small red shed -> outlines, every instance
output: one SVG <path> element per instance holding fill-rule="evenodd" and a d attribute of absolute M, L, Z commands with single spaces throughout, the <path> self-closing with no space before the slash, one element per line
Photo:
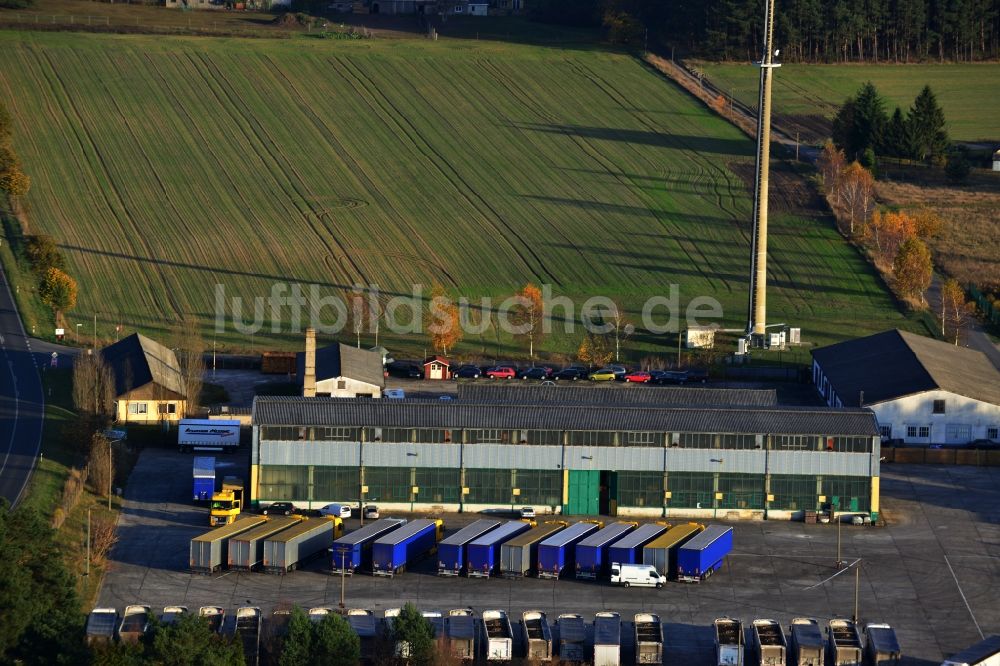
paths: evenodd
<path fill-rule="evenodd" d="M 423 364 L 424 374 L 424 379 L 431 380 L 446 380 L 451 378 L 450 367 L 450 362 L 446 358 L 436 355 L 426 359 Z"/>

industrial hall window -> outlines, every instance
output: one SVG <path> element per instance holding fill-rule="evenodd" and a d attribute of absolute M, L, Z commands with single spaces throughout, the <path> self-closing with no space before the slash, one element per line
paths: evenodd
<path fill-rule="evenodd" d="M 366 437 L 366 441 L 377 442 L 400 443 L 409 443 L 413 441 L 413 436 L 414 430 L 409 428 L 367 428 L 365 433 Z"/>
<path fill-rule="evenodd" d="M 486 444 L 490 443 L 497 444 L 505 444 L 510 443 L 510 435 L 509 431 L 496 429 L 471 429 L 466 431 L 468 443 L 475 444 Z"/>
<path fill-rule="evenodd" d="M 360 441 L 360 428 L 344 427 L 317 427 L 315 430 L 315 439 L 323 441 Z"/>
<path fill-rule="evenodd" d="M 662 436 L 654 432 L 625 432 L 622 439 L 623 445 L 634 447 L 650 447 L 657 446 L 662 443 Z"/>
<path fill-rule="evenodd" d="M 736 434 L 724 434 L 720 436 L 720 448 L 724 449 L 749 450 L 759 448 L 756 435 Z"/>
<path fill-rule="evenodd" d="M 944 414 L 946 411 L 946 401 L 942 399 L 933 401 L 933 414 Z"/>
<path fill-rule="evenodd" d="M 1000 428 L 993 426 L 995 427 L 988 427 L 986 433 L 987 431 L 987 439 L 992 440 L 996 440 L 999 438 L 998 435 L 1000 435 Z"/>
<path fill-rule="evenodd" d="M 774 450 L 816 450 L 816 442 L 817 438 L 815 436 L 795 435 L 775 435 L 772 440 Z"/>
<path fill-rule="evenodd" d="M 676 443 L 680 448 L 700 448 L 702 449 L 713 448 L 713 435 L 706 433 L 680 433 Z"/>

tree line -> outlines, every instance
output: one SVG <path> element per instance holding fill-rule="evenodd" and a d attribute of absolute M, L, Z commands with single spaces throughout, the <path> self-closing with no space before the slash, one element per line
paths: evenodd
<path fill-rule="evenodd" d="M 1000 53 L 1000 0 L 830 0 L 776 0 L 775 39 L 784 60 L 814 62 L 909 62 L 927 60 L 969 61 L 996 58 Z M 605 26 L 611 40 L 637 47 L 659 43 L 674 46 L 701 57 L 728 60 L 759 60 L 763 46 L 763 0 L 676 0 L 534 0 L 530 14 L 539 21 L 589 26 Z"/>

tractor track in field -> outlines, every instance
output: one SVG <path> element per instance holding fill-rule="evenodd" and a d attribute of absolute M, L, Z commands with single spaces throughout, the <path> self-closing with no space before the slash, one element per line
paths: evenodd
<path fill-rule="evenodd" d="M 62 108 L 71 111 L 76 118 L 79 131 L 73 131 L 85 157 L 87 150 L 79 133 L 82 133 L 98 161 L 98 165 L 106 177 L 112 193 L 123 215 L 117 213 L 114 205 L 108 193 L 109 188 L 97 187 L 109 210 L 119 222 L 123 229 L 130 228 L 133 232 L 130 236 L 137 239 L 147 257 L 157 257 L 145 237 L 143 230 L 132 212 L 109 169 L 108 163 L 101 151 L 97 142 L 87 128 L 87 124 L 51 58 L 49 52 L 43 52 L 42 56 L 47 64 L 66 101 Z M 150 261 L 162 287 L 162 294 L 169 303 L 175 314 L 179 314 L 181 310 L 174 296 L 174 292 L 157 260 Z M 55 92 L 53 80 L 47 77 L 51 89 Z M 169 314 L 157 305 L 163 315 Z M 159 299 L 151 299 L 158 303 Z"/>
<path fill-rule="evenodd" d="M 352 64 L 341 58 L 334 58 L 367 94 L 366 97 L 380 109 L 384 117 L 400 130 L 402 136 L 406 136 L 414 147 L 428 158 L 428 162 L 449 182 L 457 193 L 478 211 L 519 258 L 528 272 L 538 277 L 545 277 L 552 284 L 562 286 L 556 275 L 549 270 L 542 259 L 526 240 L 516 230 L 462 175 L 420 132 L 399 108 L 380 90 L 379 86 Z M 516 239 L 516 245 L 511 239 Z"/>
<path fill-rule="evenodd" d="M 316 200 L 315 194 L 310 190 L 290 159 L 282 151 L 279 144 L 268 132 L 265 126 L 260 121 L 255 120 L 247 123 L 259 143 L 268 153 L 277 166 L 284 165 L 287 172 L 286 179 L 295 195 L 318 221 L 318 211 L 312 202 Z M 346 284 L 361 282 L 366 284 L 371 282 L 362 269 L 344 250 L 342 245 L 335 235 L 322 233 L 320 228 L 296 205 L 309 228 L 331 255 L 339 257 Z M 201 60 L 209 67 L 216 81 L 222 83 L 221 87 L 233 106 L 237 106 L 230 91 L 234 90 L 233 84 L 222 70 L 215 63 L 208 60 L 201 53 Z M 355 275 L 351 274 L 352 269 Z"/>
<path fill-rule="evenodd" d="M 352 157 L 350 152 L 334 135 L 305 99 L 300 90 L 278 65 L 265 53 L 263 58 L 281 78 L 302 112 L 307 116 L 332 152 L 342 160 L 349 161 L 348 172 L 360 180 L 359 185 L 367 194 L 375 199 L 383 211 L 390 213 L 393 220 L 408 231 L 408 236 L 418 242 L 427 255 L 433 257 L 433 261 L 421 260 L 437 269 L 453 287 L 458 288 L 458 281 L 444 268 L 444 262 L 424 236 L 420 234 L 404 215 L 400 214 L 375 184 L 374 180 L 368 173 L 364 165 Z M 355 252 L 359 250 L 341 242 L 343 250 Z M 318 220 L 329 214 L 329 210 L 322 210 L 317 214 Z M 343 206 L 350 209 L 356 206 Z M 349 198 L 343 201 L 354 201 Z"/>

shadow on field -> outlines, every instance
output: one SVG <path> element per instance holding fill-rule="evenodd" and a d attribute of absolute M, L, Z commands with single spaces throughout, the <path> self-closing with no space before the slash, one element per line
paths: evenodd
<path fill-rule="evenodd" d="M 602 127 L 529 123 L 512 123 L 509 125 L 517 129 L 573 136 L 589 139 L 613 141 L 675 149 L 690 150 L 702 153 L 712 153 L 730 155 L 747 155 L 750 146 L 745 139 L 729 139 L 662 132 Z"/>

